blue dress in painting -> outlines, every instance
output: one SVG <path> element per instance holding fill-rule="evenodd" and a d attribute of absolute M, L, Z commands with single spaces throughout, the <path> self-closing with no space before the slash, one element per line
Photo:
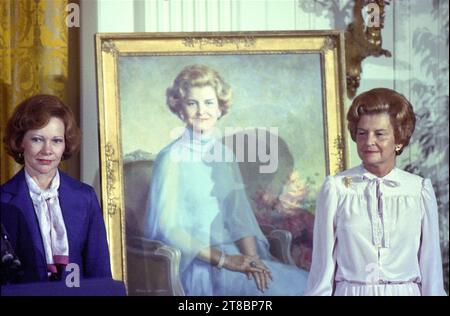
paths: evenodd
<path fill-rule="evenodd" d="M 190 129 L 186 129 L 183 135 L 163 149 L 158 155 L 153 166 L 150 194 L 148 220 L 146 224 L 146 234 L 148 238 L 159 240 L 180 249 L 182 254 L 180 267 L 183 287 L 187 295 L 200 296 L 215 295 L 245 296 L 268 295 L 302 295 L 307 282 L 307 272 L 296 267 L 280 263 L 268 253 L 268 242 L 260 229 L 246 195 L 240 172 L 234 160 L 232 152 L 213 138 L 201 137 Z M 197 258 L 199 251 L 204 248 L 213 247 L 221 250 L 228 254 L 240 254 L 235 241 L 247 236 L 254 236 L 257 242 L 258 254 L 272 272 L 273 280 L 269 285 L 269 289 L 263 293 L 258 290 L 254 280 L 248 280 L 244 273 L 218 268 Z"/>

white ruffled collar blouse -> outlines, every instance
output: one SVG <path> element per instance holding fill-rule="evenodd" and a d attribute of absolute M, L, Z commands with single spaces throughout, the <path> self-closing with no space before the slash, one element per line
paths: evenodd
<path fill-rule="evenodd" d="M 362 165 L 333 176 L 329 176 L 323 185 L 317 200 L 312 263 L 306 295 L 446 295 L 443 287 L 442 262 L 440 249 L 437 204 L 431 181 L 396 168 L 387 175 L 381 178 L 369 172 Z"/>

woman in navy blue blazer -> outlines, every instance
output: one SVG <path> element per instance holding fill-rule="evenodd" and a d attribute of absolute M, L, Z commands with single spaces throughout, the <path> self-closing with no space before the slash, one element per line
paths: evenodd
<path fill-rule="evenodd" d="M 71 157 L 79 148 L 80 133 L 71 110 L 57 97 L 49 95 L 36 95 L 25 100 L 16 108 L 6 127 L 4 143 L 7 152 L 20 164 L 25 165 L 14 177 L 0 187 L 1 199 L 1 222 L 9 236 L 9 240 L 21 263 L 22 272 L 16 282 L 35 282 L 53 280 L 61 280 L 65 275 L 78 267 L 81 278 L 111 278 L 110 262 L 105 228 L 99 203 L 92 187 L 70 177 L 58 169 L 60 162 Z"/>

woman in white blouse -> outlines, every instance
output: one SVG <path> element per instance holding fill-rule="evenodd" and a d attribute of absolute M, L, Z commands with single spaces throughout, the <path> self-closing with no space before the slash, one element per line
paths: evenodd
<path fill-rule="evenodd" d="M 312 264 L 305 295 L 369 296 L 390 295 L 418 296 L 423 295 L 446 295 L 443 286 L 442 263 L 439 240 L 438 211 L 436 199 L 430 180 L 404 171 L 395 167 L 396 157 L 408 145 L 415 126 L 415 116 L 411 105 L 404 96 L 392 90 L 384 88 L 378 88 L 363 93 L 354 99 L 347 115 L 348 126 L 352 139 L 356 142 L 358 154 L 362 160 L 362 165 L 327 178 L 322 187 L 317 201 Z"/>

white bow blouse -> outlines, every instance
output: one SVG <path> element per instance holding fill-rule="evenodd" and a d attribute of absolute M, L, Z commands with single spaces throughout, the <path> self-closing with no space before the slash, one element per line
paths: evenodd
<path fill-rule="evenodd" d="M 67 265 L 69 260 L 69 250 L 67 233 L 58 197 L 58 191 L 60 183 L 60 178 L 58 170 L 49 188 L 45 190 L 40 188 L 30 175 L 25 171 L 25 177 L 38 221 L 43 242 L 48 270 L 51 274 L 57 272 L 56 264 Z"/>
<path fill-rule="evenodd" d="M 312 264 L 305 295 L 446 295 L 443 286 L 442 262 L 439 239 L 438 210 L 436 199 L 431 181 L 395 168 L 382 179 L 368 172 L 362 165 L 326 178 L 318 197 L 315 220 Z"/>

